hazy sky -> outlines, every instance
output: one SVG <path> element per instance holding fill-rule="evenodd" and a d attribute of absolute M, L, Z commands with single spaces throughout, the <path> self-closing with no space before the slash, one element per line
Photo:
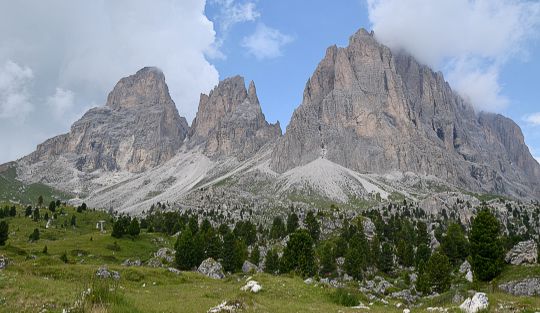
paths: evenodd
<path fill-rule="evenodd" d="M 378 39 L 395 50 L 405 49 L 423 62 L 442 72 L 454 88 L 473 103 L 477 109 L 502 113 L 514 119 L 522 128 L 533 155 L 540 157 L 540 90 L 537 76 L 540 71 L 540 3 L 536 1 L 512 0 L 297 0 L 181 0 L 108 0 L 32 0 L 18 1 L 0 0 L 0 163 L 18 158 L 30 152 L 44 139 L 69 131 L 69 126 L 89 108 L 104 104 L 107 95 L 117 81 L 145 66 L 159 66 L 164 72 L 173 98 L 181 114 L 191 121 L 195 114 L 200 93 L 209 91 L 220 79 L 238 74 L 255 81 L 263 110 L 269 121 L 280 120 L 284 129 L 293 111 L 300 103 L 305 83 L 330 44 L 346 45 L 349 36 L 361 27 L 374 30 Z"/>

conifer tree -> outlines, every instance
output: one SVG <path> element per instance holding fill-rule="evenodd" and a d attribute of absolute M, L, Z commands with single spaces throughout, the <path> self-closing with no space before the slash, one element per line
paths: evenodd
<path fill-rule="evenodd" d="M 307 230 L 303 229 L 300 229 L 291 235 L 286 247 L 285 247 L 282 259 L 280 263 L 281 272 L 295 272 L 303 276 L 312 276 L 315 272 L 315 259 L 313 247 L 313 240 Z"/>
<path fill-rule="evenodd" d="M 494 215 L 487 209 L 482 209 L 473 220 L 470 235 L 471 257 L 471 266 L 476 277 L 482 281 L 490 281 L 502 272 L 504 265 L 504 250 L 502 241 L 500 237 L 500 224 Z"/>
<path fill-rule="evenodd" d="M 0 246 L 4 246 L 9 236 L 9 226 L 7 222 L 5 221 L 0 221 Z"/>
<path fill-rule="evenodd" d="M 275 274 L 279 271 L 280 266 L 280 262 L 278 252 L 273 249 L 272 249 L 268 251 L 266 255 L 265 262 L 264 270 L 266 273 Z"/>
<path fill-rule="evenodd" d="M 297 214 L 295 213 L 290 213 L 287 219 L 287 233 L 290 234 L 291 234 L 296 231 L 299 226 L 299 219 Z"/>

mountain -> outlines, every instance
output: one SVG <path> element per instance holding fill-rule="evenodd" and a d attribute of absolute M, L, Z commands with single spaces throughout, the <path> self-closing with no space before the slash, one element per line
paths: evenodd
<path fill-rule="evenodd" d="M 177 109 L 169 94 L 164 75 L 159 69 L 148 67 L 140 70 L 134 75 L 121 79 L 108 96 L 106 106 L 90 109 L 81 119 L 74 123 L 69 133 L 52 138 L 39 145 L 35 151 L 23 160 L 33 164 L 40 162 L 47 164 L 61 158 L 65 158 L 69 163 L 73 163 L 79 171 L 90 172 L 95 170 L 141 172 L 161 164 L 173 157 L 183 143 L 188 131 L 188 125 L 185 118 L 179 116 Z"/>
<path fill-rule="evenodd" d="M 521 199 L 540 199 L 540 165 L 532 158 L 520 129 L 512 120 L 496 114 L 479 112 L 452 90 L 441 73 L 436 73 L 405 53 L 392 51 L 377 41 L 373 33 L 361 30 L 352 36 L 346 48 L 330 47 L 306 85 L 302 104 L 295 110 L 284 136 L 279 125 L 267 122 L 261 108 L 254 83 L 247 87 L 243 78 L 236 76 L 223 80 L 207 95 L 201 94 L 198 111 L 191 126 L 180 116 L 169 94 L 163 73 L 155 68 L 143 68 L 134 75 L 121 79 L 109 95 L 105 106 L 92 109 L 73 125 L 69 133 L 47 140 L 28 156 L 9 164 L 9 182 L 16 180 L 25 184 L 46 184 L 60 191 L 67 191 L 93 207 L 140 213 L 158 202 L 177 207 L 200 207 L 215 209 L 248 207 L 257 213 L 291 206 L 325 207 L 337 202 L 354 210 L 357 206 L 382 205 L 388 201 L 410 199 L 432 210 L 455 207 L 463 197 L 473 202 L 471 194 L 496 194 Z"/>
<path fill-rule="evenodd" d="M 302 104 L 295 110 L 284 136 L 278 143 L 272 154 L 271 168 L 280 173 L 309 163 L 319 158 L 324 158 L 358 172 L 381 174 L 396 172 L 411 172 L 422 175 L 435 177 L 466 190 L 524 197 L 531 196 L 540 197 L 540 166 L 531 156 L 519 127 L 512 120 L 490 113 L 476 113 L 473 107 L 452 90 L 441 74 L 433 71 L 405 53 L 394 54 L 391 50 L 378 42 L 373 34 L 362 29 L 350 38 L 349 46 L 342 48 L 331 46 L 306 85 Z"/>
<path fill-rule="evenodd" d="M 252 80 L 249 85 L 249 90 L 246 90 L 244 79 L 238 75 L 221 81 L 208 95 L 202 94 L 200 98 L 199 108 L 190 130 L 190 140 L 192 145 L 202 144 L 206 155 L 216 158 L 222 156 L 234 156 L 243 161 L 253 155 L 263 146 L 274 141 L 281 136 L 281 129 L 279 123 L 269 124 L 266 120 L 261 108 L 256 92 L 255 84 Z"/>

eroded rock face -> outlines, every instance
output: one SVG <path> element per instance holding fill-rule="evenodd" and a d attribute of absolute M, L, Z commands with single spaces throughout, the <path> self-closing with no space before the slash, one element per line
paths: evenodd
<path fill-rule="evenodd" d="M 440 73 L 436 73 L 407 55 L 391 53 L 390 49 L 378 43 L 373 34 L 360 29 L 350 40 L 347 48 L 330 47 L 306 85 L 301 106 L 296 109 L 287 128 L 286 134 L 280 139 L 272 155 L 271 167 L 278 172 L 284 172 L 297 166 L 306 164 L 318 158 L 324 158 L 362 173 L 412 172 L 422 175 L 433 175 L 450 183 L 473 191 L 506 194 L 514 196 L 540 196 L 540 166 L 532 157 L 524 143 L 521 131 L 515 123 L 499 115 L 484 113 L 477 115 L 471 106 L 453 91 Z"/>
<path fill-rule="evenodd" d="M 172 158 L 181 145 L 188 132 L 188 126 L 185 118 L 180 117 L 173 101 L 170 97 L 163 73 L 157 68 L 147 67 L 140 70 L 135 74 L 121 79 L 109 95 L 105 106 L 94 108 L 85 113 L 82 118 L 73 124 L 69 133 L 52 138 L 39 145 L 36 151 L 22 160 L 30 163 L 45 162 L 51 162 L 61 156 L 72 162 L 78 170 L 85 172 L 91 172 L 96 170 L 141 172 L 161 164 Z"/>
<path fill-rule="evenodd" d="M 506 254 L 505 259 L 506 262 L 515 265 L 520 265 L 526 263 L 530 264 L 534 264 L 537 262 L 538 252 L 537 243 L 533 240 L 527 240 L 529 241 L 524 241 L 517 244 Z"/>
<path fill-rule="evenodd" d="M 277 139 L 281 134 L 280 123 L 270 124 L 266 121 L 261 109 L 254 83 L 250 83 L 248 91 L 246 89 L 244 79 L 239 75 L 222 81 L 208 95 L 202 94 L 200 100 L 198 112 L 192 124 L 192 129 L 190 133 L 190 145 L 202 144 L 206 155 L 211 157 L 234 156 L 241 160 L 253 155 L 264 145 Z"/>
<path fill-rule="evenodd" d="M 540 295 L 540 278 L 535 277 L 533 278 L 528 278 L 526 279 L 507 282 L 499 285 L 499 288 L 507 293 L 517 296 L 536 296 Z"/>

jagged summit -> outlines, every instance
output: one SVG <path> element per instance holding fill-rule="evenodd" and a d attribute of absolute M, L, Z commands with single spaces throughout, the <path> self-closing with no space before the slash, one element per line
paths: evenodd
<path fill-rule="evenodd" d="M 177 109 L 169 94 L 164 75 L 159 69 L 152 67 L 147 67 L 140 70 L 135 74 L 121 79 L 110 93 L 105 106 L 94 108 L 85 113 L 82 118 L 73 124 L 69 133 L 52 138 L 37 147 L 36 151 L 23 160 L 30 163 L 42 163 L 46 167 L 51 167 L 54 162 L 61 160 L 72 164 L 77 169 L 84 172 L 91 172 L 97 170 L 115 171 L 120 170 L 135 172 L 141 172 L 163 163 L 172 157 L 180 147 L 189 130 L 186 119 L 179 116 Z"/>
<path fill-rule="evenodd" d="M 540 166 L 535 162 L 524 143 L 518 126 L 514 123 L 491 114 L 477 115 L 471 105 L 453 91 L 442 75 L 419 63 L 411 56 L 401 53 L 396 54 L 376 40 L 373 34 L 362 29 L 350 38 L 349 46 L 342 48 L 331 46 L 306 85 L 302 104 L 295 110 L 284 136 L 278 143 L 272 155 L 271 168 L 281 173 L 323 157 L 343 166 L 362 173 L 412 172 L 422 175 L 432 175 L 449 183 L 469 190 L 519 196 L 533 195 L 540 197 Z"/>
<path fill-rule="evenodd" d="M 234 156 L 241 160 L 253 155 L 264 145 L 277 139 L 281 134 L 280 124 L 270 124 L 266 121 L 257 96 L 255 84 L 252 80 L 246 90 L 244 78 L 240 76 L 233 76 L 222 81 L 207 95 L 201 94 L 198 112 L 192 124 L 190 139 L 192 145 L 203 144 L 205 154 L 211 157 Z"/>

